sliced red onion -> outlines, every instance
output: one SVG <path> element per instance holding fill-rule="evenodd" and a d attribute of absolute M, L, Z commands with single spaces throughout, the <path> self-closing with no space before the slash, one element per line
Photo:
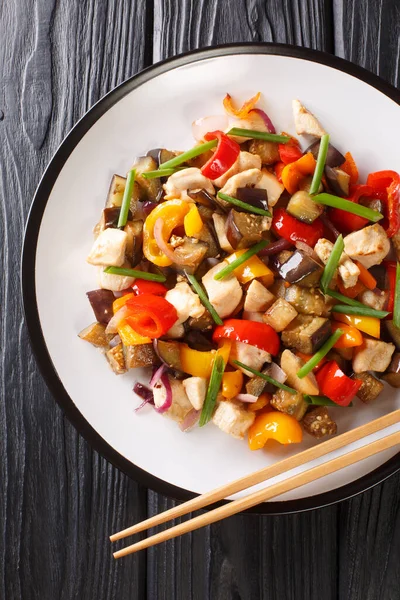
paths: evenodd
<path fill-rule="evenodd" d="M 161 384 L 165 386 L 166 395 L 165 399 L 162 405 L 158 407 L 156 406 L 155 405 L 155 410 L 160 413 L 164 413 L 165 412 L 169 409 L 172 404 L 172 391 L 168 375 L 164 372 L 161 377 Z"/>
<path fill-rule="evenodd" d="M 163 219 L 158 218 L 155 223 L 153 232 L 154 238 L 159 248 L 173 263 L 182 265 L 186 264 L 184 257 L 178 257 L 168 243 L 164 239 L 162 234 L 164 223 Z"/>
<path fill-rule="evenodd" d="M 160 380 L 167 367 L 165 366 L 167 365 L 163 364 L 161 366 L 156 369 L 155 370 L 150 380 L 149 385 L 153 388 L 156 383 Z"/>
<path fill-rule="evenodd" d="M 125 305 L 115 313 L 109 322 L 106 328 L 105 333 L 108 334 L 116 334 L 118 330 L 118 327 L 122 320 L 126 318 L 129 314 L 129 308 Z"/>
<path fill-rule="evenodd" d="M 272 243 L 258 253 L 258 256 L 271 256 L 289 248 L 293 246 L 293 242 L 289 241 L 282 238 Z"/>
<path fill-rule="evenodd" d="M 198 141 L 202 141 L 206 133 L 218 130 L 223 131 L 228 128 L 229 124 L 229 120 L 227 115 L 215 115 L 203 117 L 197 120 L 192 123 L 192 131 L 194 138 Z"/>
<path fill-rule="evenodd" d="M 328 217 L 323 212 L 320 216 L 320 218 L 323 223 L 327 229 L 331 232 L 335 239 L 337 239 L 338 238 L 340 234 Z"/>
<path fill-rule="evenodd" d="M 268 373 L 270 377 L 283 384 L 286 381 L 287 377 L 286 373 L 282 370 L 280 366 L 273 362 L 272 362 Z"/>
<path fill-rule="evenodd" d="M 267 114 L 261 109 L 256 108 L 249 112 L 256 112 L 262 118 L 264 122 L 268 132 L 275 134 L 276 132 L 275 128 L 271 120 Z"/>
<path fill-rule="evenodd" d="M 119 334 L 115 335 L 109 343 L 110 348 L 112 348 L 118 345 L 121 341 L 121 339 L 119 335 L 117 335 Z"/>
<path fill-rule="evenodd" d="M 236 399 L 242 402 L 247 403 L 254 403 L 257 401 L 258 397 L 254 395 L 245 393 L 241 393 L 236 396 Z"/>
<path fill-rule="evenodd" d="M 154 405 L 154 399 L 153 392 L 148 388 L 144 385 L 139 382 L 135 382 L 133 389 L 134 393 L 143 399 L 143 402 L 135 409 L 135 413 L 142 408 L 148 403 Z"/>
<path fill-rule="evenodd" d="M 314 249 L 307 244 L 301 241 L 297 241 L 296 240 L 295 245 L 298 250 L 302 251 L 308 256 L 314 260 L 318 262 L 320 260 Z"/>
<path fill-rule="evenodd" d="M 181 431 L 185 432 L 193 428 L 197 423 L 199 419 L 201 412 L 200 410 L 197 410 L 193 408 L 193 409 L 188 412 L 183 421 L 179 426 L 181 430 Z"/>
<path fill-rule="evenodd" d="M 142 208 L 145 215 L 148 216 L 152 211 L 152 210 L 158 206 L 158 204 L 150 201 L 147 201 L 143 203 Z"/>

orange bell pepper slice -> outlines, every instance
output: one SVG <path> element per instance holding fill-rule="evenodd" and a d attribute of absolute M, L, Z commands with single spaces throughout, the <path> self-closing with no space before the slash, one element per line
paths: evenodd
<path fill-rule="evenodd" d="M 294 194 L 298 190 L 300 181 L 305 177 L 314 173 L 316 165 L 315 159 L 311 152 L 309 152 L 296 161 L 288 164 L 284 167 L 281 174 L 282 182 L 286 189 L 290 194 Z"/>
<path fill-rule="evenodd" d="M 263 448 L 268 439 L 273 439 L 280 443 L 285 445 L 293 443 L 301 443 L 303 435 L 301 426 L 295 418 L 285 413 L 274 411 L 260 414 L 256 418 L 253 424 L 249 429 L 248 436 L 248 445 L 251 450 L 257 450 Z"/>
<path fill-rule="evenodd" d="M 345 324 L 337 322 L 332 322 L 332 332 L 334 332 L 339 328 L 343 331 L 343 335 L 339 339 L 334 345 L 334 348 L 343 349 L 356 347 L 362 345 L 363 341 L 363 337 L 360 331 L 355 327 Z"/>
<path fill-rule="evenodd" d="M 265 408 L 265 407 L 269 406 L 270 401 L 272 397 L 272 394 L 267 393 L 263 393 L 258 397 L 257 401 L 248 405 L 248 410 L 251 412 L 255 412 Z"/>
<path fill-rule="evenodd" d="M 335 320 L 339 321 L 355 328 L 376 338 L 380 338 L 380 319 L 372 317 L 361 316 L 351 315 L 347 315 L 339 313 L 334 313 Z"/>
<path fill-rule="evenodd" d="M 340 164 L 340 169 L 346 173 L 350 176 L 350 184 L 356 184 L 359 178 L 359 174 L 357 166 L 350 152 L 345 153 L 345 161 L 341 166 Z"/>
<path fill-rule="evenodd" d="M 237 371 L 224 372 L 222 380 L 222 395 L 228 399 L 232 399 L 240 393 L 243 383 L 243 373 L 239 370 L 235 370 Z"/>
<path fill-rule="evenodd" d="M 369 290 L 373 290 L 375 289 L 377 285 L 377 281 L 376 280 L 371 274 L 359 261 L 355 261 L 355 263 L 359 269 L 360 271 L 359 279 L 361 283 L 365 285 L 365 287 L 369 289 Z"/>
<path fill-rule="evenodd" d="M 340 279 L 339 277 L 337 284 L 340 293 L 348 297 L 353 299 L 365 290 L 365 287 L 363 283 L 362 283 L 359 279 L 355 285 L 349 288 L 345 288 Z"/>
<path fill-rule="evenodd" d="M 254 109 L 254 108 L 261 96 L 261 92 L 259 92 L 254 96 L 244 102 L 241 108 L 237 109 L 234 107 L 232 98 L 228 92 L 223 100 L 223 105 L 227 113 L 240 119 L 245 119 L 248 115 L 250 111 Z"/>

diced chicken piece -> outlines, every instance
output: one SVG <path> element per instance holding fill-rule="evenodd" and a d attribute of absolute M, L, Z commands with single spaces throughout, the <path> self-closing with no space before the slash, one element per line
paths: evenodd
<path fill-rule="evenodd" d="M 326 132 L 320 124 L 316 117 L 309 111 L 304 107 L 298 99 L 294 99 L 292 102 L 293 113 L 296 131 L 297 135 L 306 134 L 312 135 L 318 137 L 322 137 Z"/>
<path fill-rule="evenodd" d="M 332 420 L 328 412 L 327 408 L 323 406 L 319 406 L 311 409 L 307 412 L 302 422 L 305 430 L 312 436 L 319 439 L 327 435 L 334 435 L 337 431 L 337 426 L 336 422 Z"/>
<path fill-rule="evenodd" d="M 263 317 L 264 313 L 260 312 L 256 312 L 246 311 L 244 310 L 242 314 L 243 314 L 243 319 L 262 323 L 264 322 Z"/>
<path fill-rule="evenodd" d="M 126 232 L 113 228 L 107 228 L 100 233 L 94 242 L 86 261 L 93 265 L 114 266 L 121 267 L 125 260 L 125 255 L 127 239 L 127 235 Z"/>
<path fill-rule="evenodd" d="M 340 258 L 338 270 L 345 288 L 353 287 L 357 282 L 360 272 L 359 268 L 355 264 L 344 251 Z M 325 264 L 327 264 L 329 258 L 333 248 L 333 243 L 324 238 L 320 238 L 314 248 L 314 250 L 320 259 Z"/>
<path fill-rule="evenodd" d="M 200 377 L 189 377 L 182 382 L 187 396 L 193 407 L 197 410 L 201 410 L 203 406 L 206 394 L 207 388 L 207 379 Z"/>
<path fill-rule="evenodd" d="M 269 208 L 275 206 L 284 190 L 284 185 L 280 183 L 276 176 L 266 169 L 262 169 L 262 173 L 261 177 L 255 187 L 258 188 L 267 190 L 268 204 Z"/>
<path fill-rule="evenodd" d="M 241 151 L 238 157 L 233 165 L 222 175 L 218 179 L 213 180 L 213 184 L 218 187 L 222 188 L 228 180 L 231 177 L 246 170 L 254 168 L 261 169 L 261 158 L 257 155 L 255 155 L 245 151 Z"/>
<path fill-rule="evenodd" d="M 202 189 L 206 190 L 209 194 L 214 195 L 215 190 L 211 180 L 204 176 L 199 168 L 193 167 L 180 170 L 169 177 L 163 187 L 165 191 L 165 200 L 180 199 L 188 201 L 192 201 L 187 192 L 189 191 Z"/>
<path fill-rule="evenodd" d="M 303 360 L 296 356 L 291 351 L 286 349 L 282 354 L 281 359 L 281 367 L 287 376 L 287 384 L 291 387 L 295 388 L 299 393 L 314 395 L 318 395 L 319 389 L 315 375 L 311 372 L 303 378 L 301 380 L 297 375 L 297 373 L 301 367 L 305 364 Z"/>
<path fill-rule="evenodd" d="M 182 381 L 177 380 L 169 376 L 169 381 L 171 386 L 172 396 L 172 403 L 169 409 L 162 414 L 169 417 L 180 424 L 183 422 L 186 416 L 193 408 L 191 403 L 188 398 Z M 153 389 L 155 407 L 160 407 L 164 404 L 166 397 L 166 391 L 165 386 L 161 383 L 157 383 Z"/>
<path fill-rule="evenodd" d="M 391 237 L 394 248 L 397 260 L 400 262 L 400 231 L 399 231 L 394 235 Z"/>
<path fill-rule="evenodd" d="M 273 303 L 275 299 L 274 295 L 262 284 L 257 280 L 253 280 L 248 287 L 244 304 L 244 310 L 251 312 L 263 312 L 269 308 Z"/>
<path fill-rule="evenodd" d="M 275 205 L 284 190 L 284 187 L 273 174 L 265 169 L 261 170 L 257 168 L 252 168 L 230 177 L 220 191 L 232 197 L 236 197 L 238 188 L 249 187 L 253 187 L 267 190 L 268 204 L 271 207 Z"/>
<path fill-rule="evenodd" d="M 376 310 L 385 310 L 386 306 L 389 295 L 388 291 L 375 289 L 377 290 L 366 290 L 358 296 L 359 301 L 367 306 L 372 308 Z"/>
<path fill-rule="evenodd" d="M 393 354 L 395 350 L 394 344 L 372 339 L 365 338 L 362 345 L 354 349 L 354 355 L 352 363 L 354 373 L 361 373 L 365 371 L 371 371 L 382 372 L 386 370 L 390 363 Z"/>
<path fill-rule="evenodd" d="M 190 317 L 199 318 L 204 314 L 205 310 L 204 306 L 201 303 L 198 295 L 193 292 L 187 282 L 181 281 L 176 284 L 176 286 L 167 292 L 165 296 L 166 300 L 175 307 L 179 318 L 175 324 L 179 324 L 184 322 Z"/>
<path fill-rule="evenodd" d="M 238 439 L 243 439 L 245 434 L 253 423 L 255 418 L 255 412 L 248 411 L 238 402 L 228 400 L 219 402 L 212 418 L 213 423 L 224 432 Z"/>
<path fill-rule="evenodd" d="M 212 219 L 213 217 L 214 226 L 217 236 L 220 247 L 227 252 L 232 253 L 235 251 L 229 242 L 226 233 L 226 216 L 218 214 L 219 213 L 214 213 Z"/>
<path fill-rule="evenodd" d="M 123 345 L 124 344 L 120 343 L 114 347 L 106 352 L 106 357 L 112 369 L 117 375 L 125 373 L 127 369 L 126 367 L 123 349 Z"/>
<path fill-rule="evenodd" d="M 388 253 L 390 249 L 390 242 L 383 227 L 378 224 L 374 224 L 365 228 L 347 235 L 344 239 L 345 251 L 352 259 L 357 260 L 367 269 L 373 266 L 381 263 Z"/>
<path fill-rule="evenodd" d="M 223 261 L 216 265 L 205 274 L 202 279 L 202 282 L 205 288 L 209 299 L 211 303 L 220 317 L 223 318 L 228 316 L 234 311 L 241 301 L 243 292 L 241 286 L 236 277 L 232 274 L 222 280 L 215 280 L 214 276 L 228 264 L 226 261 Z"/>
<path fill-rule="evenodd" d="M 241 342 L 233 341 L 230 354 L 230 360 L 237 360 L 256 370 L 260 371 L 264 363 L 271 362 L 271 355 L 267 352 L 249 344 Z M 235 368 L 237 368 L 250 377 L 254 377 L 254 375 L 248 371 L 236 365 Z"/>
<path fill-rule="evenodd" d="M 266 312 L 263 318 L 264 322 L 272 327 L 275 331 L 280 332 L 284 330 L 289 324 L 298 314 L 291 304 L 289 304 L 286 300 L 282 298 L 278 298 Z"/>
<path fill-rule="evenodd" d="M 135 280 L 136 279 L 132 277 L 110 274 L 104 272 L 104 267 L 99 267 L 98 276 L 98 282 L 100 288 L 109 290 L 114 291 L 121 291 L 131 287 Z M 126 266 L 126 268 L 130 268 L 130 264 L 125 264 L 121 266 Z"/>

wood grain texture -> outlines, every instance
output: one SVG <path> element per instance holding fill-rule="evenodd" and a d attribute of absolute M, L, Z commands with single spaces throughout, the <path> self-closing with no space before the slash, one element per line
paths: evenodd
<path fill-rule="evenodd" d="M 24 224 L 33 192 L 48 161 L 66 133 L 97 99 L 142 67 L 178 52 L 217 43 L 244 41 L 272 41 L 293 43 L 334 52 L 365 66 L 399 85 L 399 10 L 397 0 L 229 0 L 101 0 L 2 0 L 0 9 L 0 262 L 3 274 L 0 285 L 1 327 L 0 343 L 0 600 L 192 600 L 398 600 L 400 544 L 399 475 L 352 501 L 310 513 L 278 517 L 239 516 L 116 563 L 112 560 L 108 534 L 173 505 L 173 501 L 139 487 L 91 450 L 64 417 L 46 389 L 30 350 L 19 300 L 19 259 Z"/>

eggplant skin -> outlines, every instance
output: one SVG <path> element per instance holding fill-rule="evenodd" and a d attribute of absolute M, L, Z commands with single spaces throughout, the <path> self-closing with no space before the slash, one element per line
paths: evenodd
<path fill-rule="evenodd" d="M 396 352 L 393 356 L 392 360 L 386 372 L 382 377 L 386 382 L 393 387 L 398 388 L 400 387 L 400 352 Z"/>
<path fill-rule="evenodd" d="M 261 241 L 263 232 L 269 229 L 271 219 L 267 217 L 241 212 L 231 209 L 226 222 L 226 235 L 231 246 L 235 249 L 240 249 L 247 248 L 252 245 Z"/>
<path fill-rule="evenodd" d="M 115 301 L 115 297 L 112 291 L 104 289 L 100 289 L 87 292 L 87 296 L 92 308 L 96 319 L 99 323 L 108 324 L 111 319 L 113 315 L 113 302 Z"/>
<path fill-rule="evenodd" d="M 136 368 L 147 367 L 159 364 L 159 360 L 154 350 L 152 342 L 148 344 L 143 344 L 131 346 L 127 346 L 123 345 L 123 352 L 125 363 L 127 369 Z"/>
<path fill-rule="evenodd" d="M 296 283 L 301 286 L 308 287 L 313 287 L 317 286 L 323 272 L 323 266 L 300 250 L 297 250 L 290 256 L 291 257 L 278 267 L 279 275 L 289 283 Z"/>
<path fill-rule="evenodd" d="M 285 346 L 290 348 L 294 348 L 301 352 L 308 354 L 313 354 L 321 347 L 331 334 L 331 326 L 330 321 L 326 318 L 303 315 L 298 315 L 282 333 L 282 341 Z"/>

